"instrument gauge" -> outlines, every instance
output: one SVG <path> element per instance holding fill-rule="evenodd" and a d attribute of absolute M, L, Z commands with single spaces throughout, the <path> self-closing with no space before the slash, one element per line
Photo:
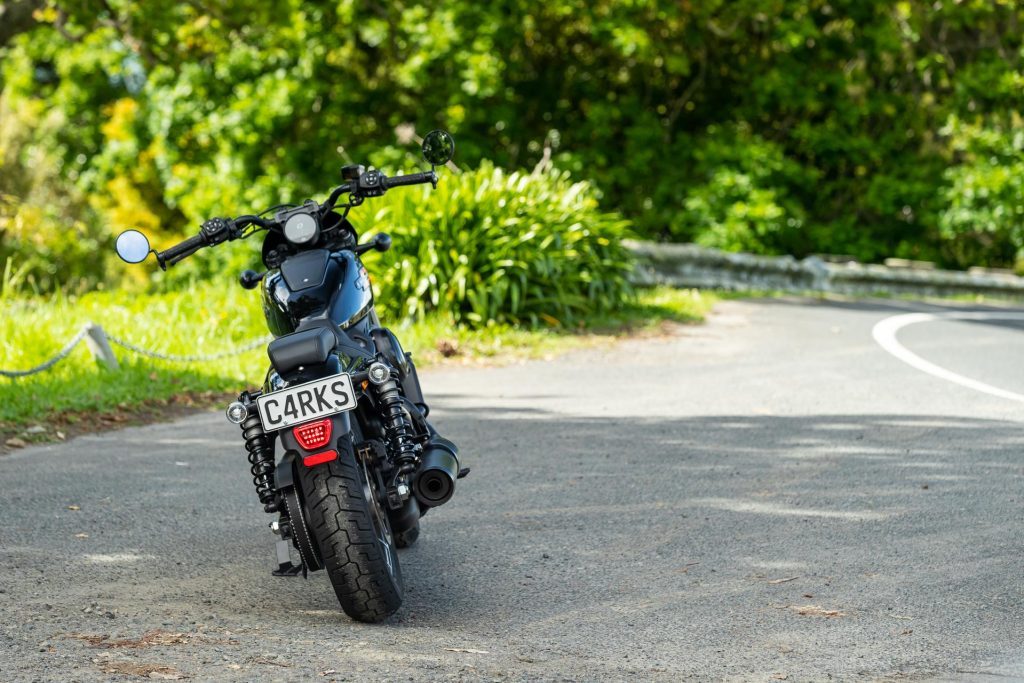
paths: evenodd
<path fill-rule="evenodd" d="M 287 219 L 284 225 L 283 231 L 286 238 L 291 244 L 302 245 L 309 244 L 315 241 L 319 235 L 319 226 L 315 217 L 306 213 L 295 213 Z"/>

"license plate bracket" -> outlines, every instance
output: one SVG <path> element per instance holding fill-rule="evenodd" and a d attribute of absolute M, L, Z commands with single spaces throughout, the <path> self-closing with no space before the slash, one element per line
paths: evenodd
<path fill-rule="evenodd" d="M 265 431 L 276 431 L 306 422 L 351 410 L 356 407 L 357 402 L 351 376 L 345 372 L 329 377 L 286 388 L 259 396 L 256 401 L 261 421 Z"/>

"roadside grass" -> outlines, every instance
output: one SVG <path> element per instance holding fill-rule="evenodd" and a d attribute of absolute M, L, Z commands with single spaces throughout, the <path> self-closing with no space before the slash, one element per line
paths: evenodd
<path fill-rule="evenodd" d="M 92 431 L 110 424 L 138 422 L 180 412 L 181 407 L 210 406 L 243 389 L 261 385 L 268 362 L 263 347 L 210 362 L 180 362 L 151 359 L 114 345 L 120 368 L 114 371 L 96 363 L 83 342 L 53 368 L 27 378 L 0 378 L 0 447 L 13 436 L 15 443 L 54 440 L 58 428 L 63 434 Z M 0 299 L 0 369 L 17 370 L 32 367 L 53 356 L 82 326 L 91 321 L 100 324 L 107 333 L 150 350 L 174 355 L 209 354 L 234 349 L 267 334 L 257 294 L 240 288 L 201 283 L 187 291 L 164 294 L 131 294 L 124 292 L 95 292 L 79 297 Z M 556 325 L 541 330 L 498 325 L 475 329 L 454 326 L 436 315 L 415 323 L 392 326 L 420 368 L 443 363 L 501 363 L 551 356 L 576 348 L 605 344 L 625 335 L 662 333 L 667 324 L 701 322 L 717 298 L 706 292 L 657 288 L 638 292 L 636 300 L 614 313 L 569 327 Z"/>

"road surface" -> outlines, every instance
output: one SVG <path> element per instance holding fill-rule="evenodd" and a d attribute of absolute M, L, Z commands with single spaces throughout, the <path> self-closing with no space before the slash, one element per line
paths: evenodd
<path fill-rule="evenodd" d="M 1024 680 L 1024 402 L 1024 316 L 1020 310 L 887 302 L 831 302 L 791 299 L 723 302 L 705 326 L 537 362 L 490 369 L 454 368 L 422 373 L 439 428 L 459 444 L 472 471 L 450 504 L 425 517 L 420 544 L 400 555 L 409 595 L 397 617 L 382 625 L 354 624 L 341 613 L 325 575 L 288 579 L 271 578 L 273 540 L 250 483 L 236 428 L 217 413 L 28 449 L 0 458 L 0 609 L 0 680 L 129 680 L 139 676 L 229 680 L 765 680 L 885 679 Z M 943 314 L 900 326 L 885 348 L 872 335 L 879 322 L 912 311 Z M 952 381 L 927 365 L 1005 393 L 995 394 Z M 969 321 L 942 317 L 952 311 L 990 312 Z M 924 370 L 899 357 L 899 348 L 926 362 Z"/>

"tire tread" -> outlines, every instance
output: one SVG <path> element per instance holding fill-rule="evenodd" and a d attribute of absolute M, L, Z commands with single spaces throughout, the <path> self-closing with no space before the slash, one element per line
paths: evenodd
<path fill-rule="evenodd" d="M 299 474 L 310 526 L 319 546 L 321 558 L 343 610 L 351 618 L 365 622 L 381 621 L 395 612 L 402 602 L 401 574 L 395 554 L 396 580 L 392 579 L 375 535 L 370 502 L 365 500 L 358 466 L 350 442 L 348 447 L 339 447 L 336 460 L 309 468 L 299 466 Z"/>

